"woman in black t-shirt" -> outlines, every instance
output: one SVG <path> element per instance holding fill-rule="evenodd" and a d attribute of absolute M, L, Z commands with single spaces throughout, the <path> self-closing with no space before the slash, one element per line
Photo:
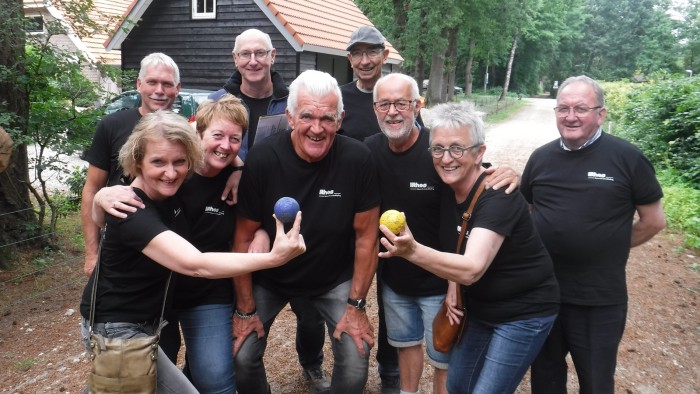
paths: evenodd
<path fill-rule="evenodd" d="M 465 236 L 465 246 L 460 254 L 440 252 L 416 242 L 407 226 L 399 235 L 395 235 L 384 226 L 379 226 L 385 236 L 380 241 L 388 250 L 379 254 L 382 258 L 400 256 L 441 277 L 462 284 L 463 293 L 457 296 L 452 285 L 448 294 L 448 316 L 451 322 L 458 323 L 465 314 L 456 308 L 456 296 L 463 298 L 468 321 L 463 338 L 452 350 L 449 362 L 447 388 L 450 393 L 492 392 L 513 393 L 547 337 L 558 311 L 559 292 L 550 258 L 533 226 L 527 204 L 520 193 L 506 194 L 500 191 L 486 190 L 477 199 Z M 485 151 L 483 123 L 471 104 L 448 103 L 432 108 L 432 116 L 430 150 L 435 168 L 442 180 L 455 191 L 457 207 L 455 214 L 461 219 L 484 175 L 481 163 Z"/>
<path fill-rule="evenodd" d="M 94 329 L 108 337 L 130 337 L 151 335 L 157 327 L 170 270 L 189 276 L 211 278 L 225 278 L 281 265 L 305 251 L 305 244 L 299 232 L 301 217 L 299 213 L 290 232 L 285 235 L 282 223 L 277 220 L 277 233 L 272 250 L 268 253 L 245 254 L 233 253 L 202 253 L 172 230 L 188 226 L 180 204 L 172 197 L 202 158 L 201 146 L 191 127 L 183 117 L 167 111 L 159 111 L 143 117 L 120 152 L 120 164 L 126 173 L 134 177 L 132 187 L 140 200 L 137 204 L 144 208 L 118 217 L 106 214 L 95 202 L 93 217 L 97 223 L 106 227 L 99 258 L 100 270 L 98 279 Z M 158 392 L 197 392 L 175 365 L 159 351 L 158 370 Z M 85 320 L 89 315 L 92 284 L 95 279 L 93 274 L 85 289 L 81 305 L 84 338 L 89 329 Z M 126 208 L 121 202 L 114 201 L 112 208 Z"/>

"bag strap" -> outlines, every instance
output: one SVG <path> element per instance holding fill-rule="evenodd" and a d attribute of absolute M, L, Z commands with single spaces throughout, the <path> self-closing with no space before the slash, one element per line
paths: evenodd
<path fill-rule="evenodd" d="M 97 259 L 94 271 L 94 279 L 91 294 L 91 300 L 89 318 L 89 329 L 92 334 L 93 329 L 95 314 L 97 290 L 97 285 L 99 274 L 102 247 L 105 237 L 107 226 L 105 223 L 105 227 L 100 230 L 100 240 L 97 255 Z M 172 276 L 172 271 L 171 269 L 165 287 L 165 293 L 158 326 L 155 334 L 160 336 L 160 331 L 167 323 L 163 319 L 167 298 L 168 291 Z"/>
<path fill-rule="evenodd" d="M 472 217 L 472 213 L 476 203 L 481 194 L 485 188 L 485 185 L 483 181 L 484 176 L 480 176 L 477 182 L 476 189 L 468 207 L 466 211 L 462 215 L 462 222 L 461 226 L 460 233 L 457 243 L 456 254 L 461 254 L 461 248 L 469 221 Z M 461 288 L 459 283 L 457 283 L 457 305 L 456 305 L 458 309 L 463 309 L 461 293 Z"/>

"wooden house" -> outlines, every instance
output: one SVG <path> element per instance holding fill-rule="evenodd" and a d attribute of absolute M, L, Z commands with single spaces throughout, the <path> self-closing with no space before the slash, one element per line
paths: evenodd
<path fill-rule="evenodd" d="M 246 29 L 257 28 L 269 34 L 277 53 L 273 70 L 279 72 L 288 84 L 300 73 L 308 69 L 322 70 L 331 74 L 342 84 L 351 81 L 353 76 L 347 57 L 346 45 L 353 30 L 362 25 L 373 25 L 351 0 L 134 0 L 129 7 L 122 22 L 105 44 L 108 50 L 121 50 L 122 69 L 138 69 L 141 58 L 152 52 L 162 52 L 172 57 L 180 68 L 181 80 L 183 88 L 219 89 L 235 70 L 232 53 L 235 37 Z M 388 42 L 390 56 L 384 68 L 385 72 L 397 71 L 403 59 Z"/>

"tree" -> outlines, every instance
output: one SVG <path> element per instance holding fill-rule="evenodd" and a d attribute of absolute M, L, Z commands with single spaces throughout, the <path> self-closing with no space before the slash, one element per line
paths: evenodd
<path fill-rule="evenodd" d="M 7 245 L 29 240 L 31 245 L 50 245 L 60 210 L 46 186 L 43 171 L 48 168 L 65 172 L 69 171 L 58 160 L 58 154 L 68 155 L 86 146 L 97 123 L 99 109 L 80 110 L 82 107 L 91 106 L 101 93 L 98 85 L 88 81 L 82 74 L 82 68 L 88 61 L 78 52 L 71 52 L 60 48 L 50 40 L 55 35 L 66 34 L 68 30 L 79 31 L 85 36 L 94 33 L 98 27 L 91 0 L 82 2 L 60 1 L 54 2 L 74 24 L 74 28 L 61 21 L 45 20 L 46 35 L 38 34 L 27 37 L 24 32 L 29 21 L 23 17 L 21 0 L 0 0 L 0 123 L 10 134 L 14 141 L 14 150 L 10 167 L 0 175 L 0 215 L 4 215 L 0 223 L 0 245 Z M 27 147 L 31 144 L 37 147 L 38 154 L 33 164 L 40 186 L 37 190 L 29 184 Z M 45 218 L 49 216 L 49 226 L 45 228 Z M 34 199 L 35 206 L 30 198 L 30 192 Z M 48 155 L 49 150 L 57 155 Z"/>
<path fill-rule="evenodd" d="M 29 105 L 25 84 L 27 79 L 24 58 L 24 45 L 25 41 L 23 12 L 22 11 L 23 2 L 19 0 L 0 0 L 0 125 L 6 129 L 14 141 L 14 151 L 8 168 L 0 174 L 0 225 L 0 256 L 9 254 L 9 248 L 4 247 L 32 238 L 35 228 L 36 218 L 31 207 L 27 186 L 29 182 L 26 145 L 27 137 L 27 124 Z M 0 265 L 4 259 L 0 257 Z"/>

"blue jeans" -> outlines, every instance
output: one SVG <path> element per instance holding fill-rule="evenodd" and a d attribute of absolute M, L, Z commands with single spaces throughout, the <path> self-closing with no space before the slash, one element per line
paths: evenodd
<path fill-rule="evenodd" d="M 263 358 L 267 343 L 267 338 L 272 324 L 279 313 L 290 300 L 286 297 L 280 296 L 258 285 L 254 285 L 253 290 L 257 311 L 265 329 L 265 336 L 259 340 L 255 332 L 247 337 L 235 358 L 238 394 L 257 394 L 266 392 L 267 380 Z M 340 341 L 332 339 L 331 343 L 334 356 L 334 362 L 331 387 L 331 393 L 362 393 L 367 380 L 370 349 L 365 342 L 365 357 L 360 357 L 354 342 L 349 335 L 343 334 Z M 338 322 L 346 310 L 347 302 L 351 281 L 347 281 L 326 293 L 315 297 L 306 297 L 306 300 L 313 304 L 325 321 L 329 332 L 333 333 Z"/>
<path fill-rule="evenodd" d="M 170 361 L 159 346 L 157 358 L 157 390 L 159 394 L 163 393 L 170 394 L 196 394 L 198 392 L 177 366 Z M 110 322 L 106 323 L 96 323 L 94 327 L 95 331 L 108 338 L 134 338 L 153 335 L 155 330 L 152 325 L 148 325 L 135 323 L 115 322 Z M 81 334 L 87 350 L 90 351 L 88 322 L 83 317 L 81 327 Z"/>
<path fill-rule="evenodd" d="M 448 369 L 449 354 L 436 351 L 433 344 L 432 323 L 441 306 L 445 295 L 423 296 L 408 296 L 399 294 L 393 291 L 390 286 L 383 284 L 383 299 L 388 340 L 389 344 L 397 348 L 416 346 L 426 343 L 426 351 L 431 365 L 441 369 Z"/>
<path fill-rule="evenodd" d="M 466 393 L 513 393 L 545 341 L 557 314 L 551 316 L 521 320 L 498 324 L 492 324 L 470 317 L 463 338 L 452 350 L 448 368 L 447 387 L 449 394 Z"/>
<path fill-rule="evenodd" d="M 186 348 L 186 361 L 190 379 L 199 392 L 203 394 L 217 394 L 222 393 L 235 394 L 235 375 L 232 351 L 233 347 L 232 334 L 232 304 L 210 304 L 177 311 Z"/>

